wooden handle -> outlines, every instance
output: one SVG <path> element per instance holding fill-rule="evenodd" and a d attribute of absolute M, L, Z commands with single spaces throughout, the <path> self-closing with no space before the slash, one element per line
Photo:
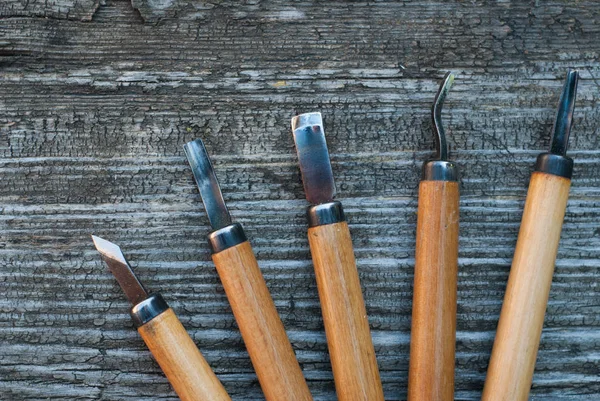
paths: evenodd
<path fill-rule="evenodd" d="M 483 393 L 482 401 L 526 401 L 530 390 L 552 278 L 571 180 L 557 176 L 535 171 L 531 179 L 514 256 Z"/>
<path fill-rule="evenodd" d="M 374 349 L 351 241 L 350 233 L 346 221 L 309 228 L 308 235 L 315 271 L 329 351 L 338 399 L 340 401 L 383 401 L 384 397 Z"/>
<path fill-rule="evenodd" d="M 457 278 L 459 219 L 459 186 L 457 182 L 437 181 L 421 181 L 419 191 L 414 287 L 409 372 L 408 401 L 454 401 L 454 382 L 456 319 Z"/>
<path fill-rule="evenodd" d="M 230 303 L 235 317 L 266 399 L 270 401 L 310 401 L 312 398 L 300 367 L 258 265 L 250 244 L 247 241 L 213 255 L 213 259 Z"/>
<path fill-rule="evenodd" d="M 139 333 L 162 369 L 177 394 L 182 401 L 231 401 L 230 397 L 172 310 L 168 309 L 149 322 L 138 328 Z"/>

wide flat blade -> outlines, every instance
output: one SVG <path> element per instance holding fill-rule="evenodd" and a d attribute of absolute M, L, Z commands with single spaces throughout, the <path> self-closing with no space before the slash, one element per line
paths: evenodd
<path fill-rule="evenodd" d="M 139 281 L 122 253 L 120 247 L 115 244 L 96 236 L 92 235 L 92 238 L 97 249 L 125 294 L 132 305 L 136 305 L 148 297 L 148 293 Z"/>
<path fill-rule="evenodd" d="M 232 224 L 231 217 L 223 198 L 222 193 L 212 166 L 210 159 L 203 143 L 199 138 L 195 140 L 187 143 L 184 147 L 185 152 L 199 190 L 208 218 L 214 231 Z"/>
<path fill-rule="evenodd" d="M 309 202 L 313 204 L 319 204 L 333 201 L 336 192 L 330 160 L 323 127 L 321 113 L 308 113 L 297 116 L 292 119 L 292 129 L 299 161 L 301 174 L 306 197 Z"/>

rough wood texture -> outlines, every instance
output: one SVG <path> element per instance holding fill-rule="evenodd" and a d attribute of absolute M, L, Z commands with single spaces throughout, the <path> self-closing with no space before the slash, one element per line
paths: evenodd
<path fill-rule="evenodd" d="M 482 401 L 527 401 L 529 393 L 551 285 L 555 262 L 571 181 L 565 178 L 534 171 L 529 187 L 516 247 L 489 366 Z"/>
<path fill-rule="evenodd" d="M 139 333 L 165 374 L 181 401 L 231 401 L 231 399 L 187 332 L 171 308 L 164 312 L 146 324 L 138 328 Z"/>
<path fill-rule="evenodd" d="M 100 0 L 2 0 L 0 3 L 0 18 L 29 17 L 38 17 L 52 19 L 72 19 L 88 21 L 90 20 L 100 4 Z"/>
<path fill-rule="evenodd" d="M 347 221 L 308 228 L 308 236 L 314 267 L 333 374 L 337 395 L 339 401 L 383 401 L 383 392 L 362 291 L 355 260 L 351 237 Z"/>
<path fill-rule="evenodd" d="M 212 256 L 249 355 L 267 401 L 287 400 L 292 401 L 312 401 L 311 395 L 274 303 L 259 268 L 250 243 L 247 241 L 218 253 Z"/>
<path fill-rule="evenodd" d="M 408 401 L 454 401 L 454 377 L 456 333 L 458 245 L 459 233 L 459 183 L 442 181 L 422 181 L 419 186 L 418 212 L 416 240 L 415 263 L 409 369 Z"/>
<path fill-rule="evenodd" d="M 1 400 L 172 400 L 177 399 L 128 317 L 126 300 L 94 250 L 89 234 L 106 235 L 126 246 L 147 286 L 166 297 L 234 400 L 264 400 L 205 241 L 210 229 L 181 146 L 191 139 L 204 138 L 234 217 L 244 225 L 315 400 L 336 400 L 307 237 L 304 196 L 288 121 L 296 113 L 319 110 L 323 113 L 339 198 L 345 205 L 386 399 L 406 399 L 415 245 L 417 194 L 421 164 L 433 153 L 430 108 L 441 78 L 448 69 L 458 75 L 445 103 L 443 116 L 452 156 L 462 169 L 455 399 L 480 400 L 533 164 L 538 153 L 549 148 L 551 127 L 567 66 L 579 67 L 581 72 L 570 150 L 575 169 L 531 394 L 533 400 L 594 400 L 600 392 L 600 297 L 597 284 L 600 278 L 600 107 L 600 12 L 596 1 L 511 1 L 301 2 L 265 1 L 205 3 L 171 0 L 171 15 L 157 20 L 133 9 L 130 2 L 106 0 L 89 22 L 4 14 L 0 22 L 0 396 Z"/>

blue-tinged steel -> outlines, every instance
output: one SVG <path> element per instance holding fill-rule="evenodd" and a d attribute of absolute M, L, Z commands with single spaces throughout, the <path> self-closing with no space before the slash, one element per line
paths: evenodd
<path fill-rule="evenodd" d="M 312 206 L 307 209 L 307 215 L 309 227 L 313 227 L 337 223 L 345 221 L 345 216 L 341 202 L 337 201 L 326 203 L 324 203 Z"/>
<path fill-rule="evenodd" d="M 550 153 L 565 156 L 567 151 L 569 136 L 573 121 L 573 115 L 575 103 L 578 80 L 578 72 L 574 70 L 569 70 L 567 73 L 565 83 L 560 98 L 555 123 L 554 123 L 552 143 Z"/>
<path fill-rule="evenodd" d="M 579 72 L 570 69 L 567 73 L 565 83 L 560 98 L 556 118 L 553 129 L 553 134 L 550 152 L 539 154 L 535 167 L 535 171 L 546 173 L 571 179 L 573 170 L 573 160 L 566 155 L 570 133 L 572 127 Z"/>
<path fill-rule="evenodd" d="M 218 253 L 237 245 L 247 241 L 247 238 L 242 226 L 238 223 L 234 223 L 218 230 L 211 232 L 208 237 L 211 248 L 213 253 Z"/>
<path fill-rule="evenodd" d="M 130 313 L 132 319 L 136 327 L 143 326 L 170 308 L 162 296 L 158 293 L 154 293 L 144 300 L 131 308 Z"/>
<path fill-rule="evenodd" d="M 184 147 L 185 152 L 199 190 L 208 218 L 213 230 L 218 230 L 232 224 L 232 222 L 230 214 L 226 206 L 215 174 L 209 157 L 203 143 L 199 138 L 195 140 L 187 143 Z"/>
<path fill-rule="evenodd" d="M 448 159 L 448 147 L 444 130 L 441 119 L 441 115 L 443 104 L 449 90 L 453 84 L 454 80 L 454 75 L 449 71 L 444 77 L 443 81 L 438 90 L 432 108 L 432 120 L 435 137 L 434 136 L 435 142 L 436 154 L 435 159 L 445 161 Z"/>
<path fill-rule="evenodd" d="M 335 187 L 332 170 L 323 127 L 321 113 L 316 112 L 314 113 L 308 113 L 297 116 L 292 119 L 292 129 L 297 151 L 302 179 L 306 197 L 309 202 L 313 204 L 318 204 L 331 202 L 335 196 Z"/>
<path fill-rule="evenodd" d="M 442 109 L 445 98 L 454 81 L 454 75 L 448 71 L 440 85 L 432 106 L 432 122 L 434 134 L 435 148 L 435 155 L 433 159 L 424 163 L 422 171 L 422 180 L 433 181 L 458 181 L 458 166 L 453 162 L 448 160 L 448 147 L 444 130 L 441 119 Z"/>

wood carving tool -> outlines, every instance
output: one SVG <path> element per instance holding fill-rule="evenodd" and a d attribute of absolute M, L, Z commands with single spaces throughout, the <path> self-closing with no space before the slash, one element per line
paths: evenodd
<path fill-rule="evenodd" d="M 292 126 L 306 198 L 312 204 L 307 211 L 309 227 L 308 236 L 315 272 L 337 395 L 340 401 L 383 401 L 384 397 L 376 357 L 372 340 L 349 230 L 341 203 L 334 200 L 335 188 L 330 160 L 325 138 L 321 114 L 317 112 L 299 115 L 292 119 Z"/>
<path fill-rule="evenodd" d="M 482 401 L 527 401 L 531 386 L 555 264 L 563 221 L 566 209 L 574 161 L 566 155 L 576 96 L 578 73 L 571 69 L 567 74 L 565 84 L 560 98 L 550 152 L 539 155 L 530 182 L 514 256 L 500 317 L 483 393 Z"/>
<path fill-rule="evenodd" d="M 454 76 L 448 72 L 440 86 L 432 108 L 432 115 L 436 152 L 434 159 L 426 162 L 423 167 L 419 190 L 412 322 L 409 373 L 408 401 L 454 401 L 454 374 L 455 358 L 458 244 L 459 222 L 459 196 L 458 169 L 455 163 L 448 160 L 448 148 L 441 120 L 441 112 L 444 100 L 454 80 Z"/>
<path fill-rule="evenodd" d="M 174 313 L 159 293 L 149 294 L 137 278 L 121 251 L 117 245 L 96 236 L 92 236 L 95 245 L 107 265 L 132 305 L 130 313 L 139 333 L 165 374 L 177 394 L 182 401 L 231 401 L 230 397 Z"/>
<path fill-rule="evenodd" d="M 221 280 L 265 397 L 269 401 L 308 401 L 312 398 L 301 369 L 297 360 L 249 242 L 241 225 L 233 222 L 226 206 L 210 160 L 203 143 L 199 138 L 186 144 L 184 148 L 206 210 L 209 221 L 214 231 L 209 234 L 209 242 L 213 253 L 212 257 Z"/>

